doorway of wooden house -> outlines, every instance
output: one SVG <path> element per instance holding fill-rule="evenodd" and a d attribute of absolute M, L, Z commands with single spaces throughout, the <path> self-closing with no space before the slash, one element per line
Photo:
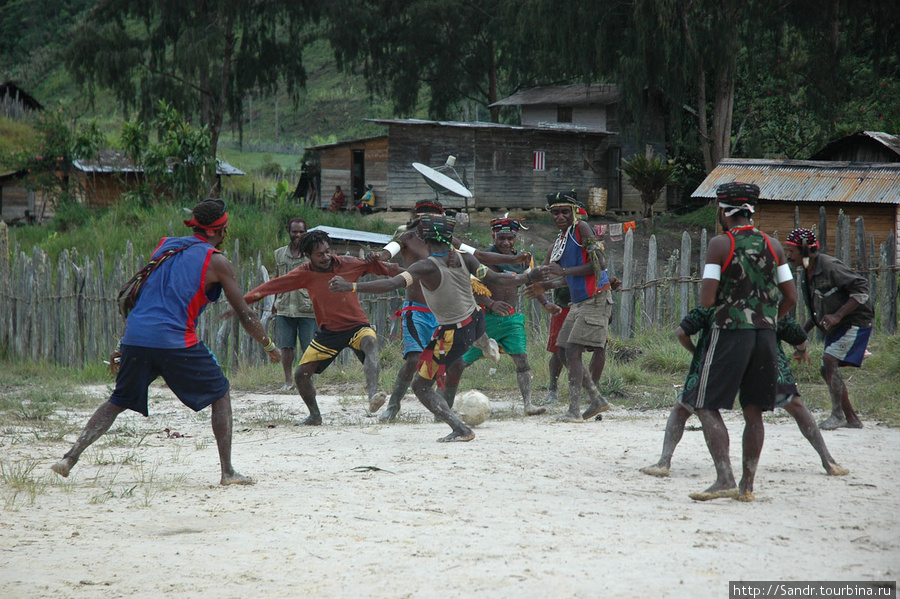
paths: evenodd
<path fill-rule="evenodd" d="M 365 150 L 352 150 L 352 157 L 351 177 L 352 193 L 354 204 L 359 201 L 362 196 L 365 192 Z"/>

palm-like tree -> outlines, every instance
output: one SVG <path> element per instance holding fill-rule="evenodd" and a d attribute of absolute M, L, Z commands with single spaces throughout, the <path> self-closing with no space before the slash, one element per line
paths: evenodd
<path fill-rule="evenodd" d="M 630 184 L 641 193 L 641 206 L 642 218 L 652 218 L 652 207 L 666 186 L 674 181 L 677 167 L 664 161 L 658 157 L 654 156 L 649 157 L 643 154 L 637 154 L 630 160 L 623 161 L 622 171 L 626 176 Z"/>

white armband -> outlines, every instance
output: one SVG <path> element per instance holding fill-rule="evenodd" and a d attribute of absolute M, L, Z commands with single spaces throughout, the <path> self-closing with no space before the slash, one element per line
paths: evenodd
<path fill-rule="evenodd" d="M 787 263 L 777 266 L 777 283 L 780 284 L 787 281 L 793 280 L 793 273 L 791 267 Z"/>
<path fill-rule="evenodd" d="M 461 243 L 459 249 L 462 252 L 472 254 L 474 255 L 476 248 L 473 247 L 463 243 Z"/>
<path fill-rule="evenodd" d="M 398 275 L 404 279 L 406 283 L 406 287 L 408 287 L 412 285 L 414 281 L 414 279 L 412 275 L 407 271 L 402 272 Z"/>
<path fill-rule="evenodd" d="M 401 248 L 400 244 L 395 241 L 390 241 L 383 249 L 389 252 L 391 258 L 397 255 Z"/>
<path fill-rule="evenodd" d="M 708 263 L 704 266 L 703 279 L 709 279 L 720 280 L 721 276 L 721 265 Z"/>

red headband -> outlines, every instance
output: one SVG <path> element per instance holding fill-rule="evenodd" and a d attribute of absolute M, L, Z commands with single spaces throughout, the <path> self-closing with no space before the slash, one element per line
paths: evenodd
<path fill-rule="evenodd" d="M 209 231 L 215 231 L 223 228 L 228 225 L 228 216 L 226 211 L 220 218 L 209 224 L 205 225 L 197 222 L 195 218 L 183 221 L 184 225 L 193 228 L 200 228 Z"/>

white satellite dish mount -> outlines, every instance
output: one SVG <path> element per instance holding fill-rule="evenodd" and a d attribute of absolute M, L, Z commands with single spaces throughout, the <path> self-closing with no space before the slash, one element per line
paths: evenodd
<path fill-rule="evenodd" d="M 440 195 L 446 195 L 461 198 L 465 200 L 465 209 L 468 213 L 468 199 L 473 197 L 473 193 L 462 183 L 462 179 L 454 168 L 456 160 L 451 154 L 443 166 L 435 168 L 416 162 L 412 163 L 412 167 L 421 174 L 425 181 L 435 191 L 435 199 L 439 199 Z M 448 171 L 453 173 L 455 179 L 440 171 Z"/>

